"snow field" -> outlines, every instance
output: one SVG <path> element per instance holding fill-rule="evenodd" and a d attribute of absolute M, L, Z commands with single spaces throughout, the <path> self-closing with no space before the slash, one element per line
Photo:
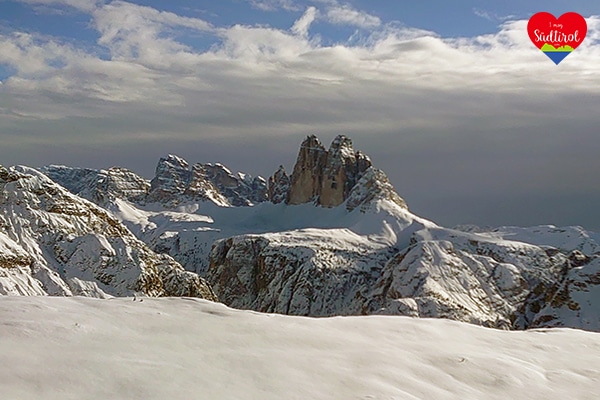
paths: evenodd
<path fill-rule="evenodd" d="M 116 298 L 105 300 L 76 297 L 0 297 L 0 390 L 3 400 L 47 399 L 353 399 L 596 399 L 600 381 L 600 334 L 568 329 L 554 329 L 512 332 L 488 329 L 452 321 L 379 316 L 312 319 L 233 310 L 222 305 L 202 300 L 181 298 L 142 299 Z"/>

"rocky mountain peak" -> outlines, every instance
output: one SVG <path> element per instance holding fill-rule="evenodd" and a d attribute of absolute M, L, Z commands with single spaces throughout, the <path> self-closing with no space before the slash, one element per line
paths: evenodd
<path fill-rule="evenodd" d="M 239 173 L 235 176 L 225 165 L 218 163 L 215 164 L 207 163 L 205 164 L 197 164 L 203 171 L 204 177 L 215 185 L 223 196 L 234 206 L 248 206 L 268 200 L 267 187 L 266 180 L 260 176 L 254 177 L 248 174 Z"/>
<path fill-rule="evenodd" d="M 268 197 L 272 203 L 277 204 L 287 201 L 287 197 L 290 189 L 290 179 L 285 170 L 285 166 L 280 165 L 277 171 L 269 178 L 268 187 Z"/>
<path fill-rule="evenodd" d="M 360 179 L 352 189 L 348 196 L 346 204 L 346 208 L 351 211 L 360 206 L 368 206 L 373 200 L 380 199 L 385 199 L 390 200 L 399 206 L 406 209 L 408 208 L 405 201 L 397 193 L 384 172 L 373 167 L 369 167 L 362 175 Z"/>
<path fill-rule="evenodd" d="M 357 162 L 357 155 L 353 148 L 351 139 L 343 135 L 338 135 L 333 141 L 328 152 L 327 161 L 323 174 L 323 178 L 319 202 L 322 206 L 329 207 L 334 207 L 343 203 L 358 180 L 361 177 L 364 170 L 359 170 L 359 165 Z M 365 167 L 365 163 L 361 163 L 361 166 Z"/>
<path fill-rule="evenodd" d="M 119 167 L 112 167 L 106 170 L 98 170 L 86 168 L 77 168 L 58 165 L 49 165 L 39 170 L 51 179 L 64 187 L 72 193 L 91 201 L 99 205 L 104 206 L 116 198 L 120 198 L 135 202 L 144 202 L 150 188 L 150 183 L 144 178 L 125 168 Z"/>
<path fill-rule="evenodd" d="M 171 154 L 166 157 L 160 158 L 156 170 L 155 177 L 152 179 L 148 202 L 158 202 L 170 206 L 174 206 L 186 200 L 199 201 L 211 200 L 216 204 L 224 206 L 228 206 L 229 202 L 219 191 L 217 187 L 209 180 L 205 176 L 205 170 L 203 166 L 198 164 L 194 165 L 190 168 L 189 163 L 180 157 Z"/>
<path fill-rule="evenodd" d="M 406 203 L 396 192 L 383 171 L 373 168 L 370 158 L 362 152 L 354 150 L 352 140 L 344 135 L 338 135 L 331 144 L 327 151 L 317 137 L 311 134 L 302 142 L 296 163 L 289 181 L 289 189 L 286 196 L 288 204 L 301 204 L 313 201 L 318 205 L 325 207 L 335 207 L 351 199 L 347 207 L 350 211 L 366 202 L 384 198 L 392 201 L 406 209 Z M 271 180 L 272 193 L 279 189 L 277 201 L 282 201 L 286 182 L 282 171 L 278 170 Z"/>
<path fill-rule="evenodd" d="M 10 182 L 18 179 L 18 176 L 12 171 L 0 165 L 0 181 L 4 183 Z"/>
<path fill-rule="evenodd" d="M 189 170 L 189 163 L 181 157 L 172 154 L 168 154 L 167 157 L 160 158 L 157 168 L 157 171 L 161 166 L 166 167 L 170 167 L 179 170 Z"/>
<path fill-rule="evenodd" d="M 150 196 L 151 201 L 159 201 L 164 202 L 175 201 L 174 196 L 184 193 L 189 186 L 192 179 L 192 172 L 189 167 L 189 164 L 184 160 L 174 155 L 170 155 L 160 159 L 157 166 L 155 176 L 151 181 Z"/>
<path fill-rule="evenodd" d="M 186 271 L 171 257 L 154 253 L 146 244 L 139 240 L 118 220 L 106 210 L 69 192 L 39 171 L 25 167 L 14 167 L 10 169 L 0 168 L 0 295 L 81 295 L 99 297 L 132 295 L 137 292 L 152 296 L 196 296 L 216 300 L 209 285 L 197 275 Z"/>
<path fill-rule="evenodd" d="M 326 163 L 328 152 L 315 135 L 310 135 L 302 142 L 296 162 L 290 180 L 290 188 L 288 198 L 288 204 L 301 204 L 313 201 L 319 198 L 322 182 L 322 175 Z"/>
<path fill-rule="evenodd" d="M 189 163 L 183 159 L 174 155 L 170 155 L 165 158 L 161 158 L 156 169 L 156 176 L 151 182 L 149 201 L 157 201 L 167 205 L 176 205 L 186 200 L 197 201 L 204 201 L 208 200 L 220 206 L 248 206 L 268 200 L 266 179 L 260 177 L 253 177 L 247 174 L 239 173 L 235 176 L 225 165 L 218 163 L 214 164 L 208 163 L 204 164 L 198 163 L 194 164 L 190 167 Z"/>
<path fill-rule="evenodd" d="M 351 139 L 344 135 L 338 135 L 332 142 L 330 146 L 329 153 L 332 154 L 341 153 L 337 158 L 355 158 L 355 153 L 353 149 L 353 145 Z"/>

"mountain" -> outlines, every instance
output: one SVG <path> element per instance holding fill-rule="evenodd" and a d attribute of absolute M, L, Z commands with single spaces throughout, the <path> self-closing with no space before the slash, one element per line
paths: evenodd
<path fill-rule="evenodd" d="M 55 295 L 62 296 L 81 295 L 104 298 L 112 296 L 126 296 L 138 293 L 150 296 L 192 296 L 216 300 L 210 286 L 197 275 L 186 271 L 171 257 L 154 253 L 108 212 L 94 204 L 72 194 L 36 170 L 25 167 L 4 168 L 0 166 L 0 293 L 12 295 Z M 89 171 L 82 171 L 69 177 L 82 177 L 82 183 L 94 182 L 95 190 L 87 193 L 98 201 L 104 201 L 109 193 L 103 188 L 109 188 L 126 198 L 138 189 L 127 190 L 89 178 Z M 118 176 L 132 177 L 119 171 L 114 172 Z"/>
<path fill-rule="evenodd" d="M 263 178 L 241 173 L 235 175 L 222 164 L 195 164 L 191 166 L 183 159 L 174 155 L 170 155 L 160 159 L 156 169 L 156 175 L 150 182 L 126 168 L 115 167 L 104 170 L 98 170 L 51 165 L 39 170 L 72 192 L 101 206 L 108 207 L 117 199 L 126 200 L 134 204 L 159 203 L 165 207 L 172 208 L 181 203 L 197 201 L 208 201 L 221 206 L 250 206 L 267 200 L 267 181 Z"/>
<path fill-rule="evenodd" d="M 117 199 L 121 199 L 136 203 L 143 203 L 149 194 L 151 184 L 145 179 L 131 171 L 124 168 L 117 167 L 113 167 L 106 170 L 97 170 L 86 168 L 75 168 L 64 166 L 50 165 L 39 170 L 54 181 L 58 182 L 72 193 L 95 203 L 101 206 L 107 206 Z"/>
<path fill-rule="evenodd" d="M 290 179 L 290 188 L 285 201 L 289 204 L 301 204 L 313 201 L 317 204 L 327 207 L 333 207 L 338 206 L 344 202 L 356 184 L 371 165 L 369 158 L 359 152 L 355 152 L 352 147 L 352 143 L 350 139 L 342 135 L 336 137 L 327 151 L 316 136 L 310 135 L 301 145 L 297 161 Z"/>
<path fill-rule="evenodd" d="M 600 331 L 599 288 L 600 237 L 579 227 L 484 228 L 470 227 L 445 228 L 411 213 L 405 201 L 398 194 L 383 171 L 377 169 L 369 157 L 354 149 L 350 139 L 342 135 L 335 138 L 328 149 L 313 134 L 302 142 L 291 175 L 281 165 L 268 180 L 241 173 L 234 174 L 222 164 L 192 164 L 174 155 L 159 159 L 154 178 L 148 181 L 125 169 L 92 170 L 55 166 L 43 167 L 42 172 L 72 192 L 101 206 L 155 253 L 172 257 L 188 271 L 205 279 L 219 299 L 229 306 L 257 311 L 308 316 L 324 316 L 377 314 L 445 318 L 504 329 L 565 326 Z M 11 241 L 3 244 L 12 260 L 23 256 Z"/>

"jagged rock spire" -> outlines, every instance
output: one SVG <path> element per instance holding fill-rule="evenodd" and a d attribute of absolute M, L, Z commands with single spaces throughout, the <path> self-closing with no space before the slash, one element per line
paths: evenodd
<path fill-rule="evenodd" d="M 290 179 L 290 189 L 288 199 L 288 204 L 303 204 L 318 199 L 321 188 L 324 168 L 327 161 L 327 151 L 318 138 L 314 135 L 310 135 L 301 144 L 297 160 Z"/>
<path fill-rule="evenodd" d="M 280 166 L 273 176 L 269 178 L 268 185 L 268 196 L 271 202 L 277 204 L 288 201 L 288 196 L 290 189 L 290 179 L 285 170 L 284 166 L 280 164 Z"/>
<path fill-rule="evenodd" d="M 333 141 L 330 147 L 327 151 L 317 137 L 313 135 L 306 138 L 301 145 L 297 161 L 290 179 L 290 187 L 288 199 L 288 204 L 300 204 L 312 201 L 325 207 L 334 207 L 343 203 L 348 197 L 353 188 L 367 169 L 371 167 L 371 160 L 362 153 L 354 151 L 351 139 L 343 135 L 338 135 Z"/>

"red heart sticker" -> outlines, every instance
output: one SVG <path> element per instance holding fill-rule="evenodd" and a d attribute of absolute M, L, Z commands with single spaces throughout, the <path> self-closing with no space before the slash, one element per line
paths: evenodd
<path fill-rule="evenodd" d="M 557 19 L 554 15 L 546 12 L 541 12 L 532 16 L 528 23 L 528 33 L 530 38 L 534 45 L 547 55 L 552 61 L 558 64 L 582 43 L 587 33 L 587 24 L 584 18 L 580 14 L 573 12 L 569 12 L 562 15 Z"/>

